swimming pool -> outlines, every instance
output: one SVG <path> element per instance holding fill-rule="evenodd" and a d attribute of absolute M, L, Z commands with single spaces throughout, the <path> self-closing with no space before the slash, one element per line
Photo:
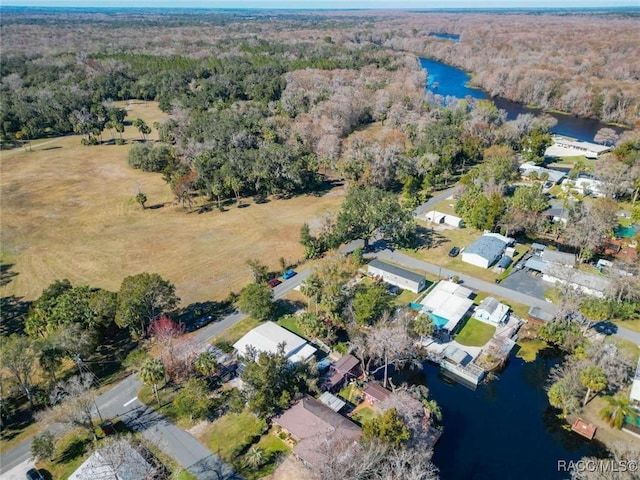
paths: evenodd
<path fill-rule="evenodd" d="M 447 319 L 432 313 L 430 314 L 429 315 L 429 319 L 430 318 L 437 328 L 441 328 L 445 327 L 448 323 Z"/>
<path fill-rule="evenodd" d="M 614 234 L 616 238 L 632 238 L 636 236 L 636 234 L 640 233 L 640 226 L 636 225 L 626 226 L 619 225 L 614 228 Z"/>

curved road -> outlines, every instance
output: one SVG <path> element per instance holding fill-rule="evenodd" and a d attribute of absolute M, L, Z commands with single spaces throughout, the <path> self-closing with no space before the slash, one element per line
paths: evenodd
<path fill-rule="evenodd" d="M 97 398 L 96 403 L 103 418 L 113 418 L 118 417 L 134 430 L 140 431 L 182 466 L 201 480 L 223 480 L 237 478 L 232 469 L 201 444 L 193 437 L 138 401 L 136 396 L 141 384 L 135 375 L 130 375 Z M 210 324 L 194 333 L 190 345 L 195 351 L 204 350 L 214 337 L 246 317 L 243 313 L 235 312 Z M 0 452 L 0 478 L 4 478 L 10 470 L 31 459 L 31 439 L 27 439 L 10 450 Z M 274 300 L 280 299 L 303 282 L 313 272 L 308 268 L 274 288 Z"/>

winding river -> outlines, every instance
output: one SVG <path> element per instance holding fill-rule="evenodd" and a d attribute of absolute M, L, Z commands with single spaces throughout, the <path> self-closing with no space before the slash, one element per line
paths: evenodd
<path fill-rule="evenodd" d="M 529 108 L 522 104 L 499 97 L 490 98 L 483 90 L 468 87 L 470 76 L 463 70 L 435 60 L 421 57 L 420 62 L 422 67 L 427 71 L 427 90 L 439 95 L 463 98 L 470 96 L 477 99 L 489 98 L 495 103 L 497 107 L 506 111 L 508 120 L 513 120 L 520 114 L 531 113 L 535 115 L 541 115 L 541 110 Z M 592 141 L 598 130 L 605 127 L 612 128 L 618 132 L 622 130 L 593 119 L 579 118 L 574 116 L 555 113 L 545 113 L 557 119 L 557 125 L 552 128 L 552 132 L 586 141 Z"/>

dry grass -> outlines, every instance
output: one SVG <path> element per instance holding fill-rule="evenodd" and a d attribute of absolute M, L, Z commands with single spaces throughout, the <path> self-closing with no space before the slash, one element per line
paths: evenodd
<path fill-rule="evenodd" d="M 1 153 L 2 262 L 13 264 L 18 275 L 0 291 L 2 295 L 15 295 L 34 300 L 55 279 L 67 278 L 71 281 L 116 290 L 125 276 L 147 271 L 156 272 L 173 282 L 184 304 L 223 298 L 231 291 L 237 291 L 250 281 L 249 271 L 244 264 L 248 258 L 258 258 L 276 270 L 280 256 L 294 262 L 302 256 L 302 249 L 298 242 L 300 226 L 338 208 L 344 193 L 342 189 L 335 189 L 320 197 L 303 196 L 288 200 L 276 200 L 239 209 L 232 206 L 227 212 L 189 213 L 172 204 L 172 194 L 160 175 L 133 170 L 127 165 L 126 158 L 132 141 L 139 138 L 138 131 L 129 125 L 124 134 L 128 144 L 124 146 L 109 145 L 82 147 L 78 135 L 34 142 L 33 151 L 15 150 Z M 165 116 L 155 105 L 140 103 L 130 106 L 128 120 L 142 117 L 149 125 Z M 134 200 L 139 186 L 148 196 L 148 205 L 160 208 L 142 210 Z"/>

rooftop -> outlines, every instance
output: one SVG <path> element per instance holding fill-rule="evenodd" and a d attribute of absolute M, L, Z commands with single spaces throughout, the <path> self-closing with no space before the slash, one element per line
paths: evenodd
<path fill-rule="evenodd" d="M 351 354 L 347 354 L 342 357 L 333 364 L 333 369 L 337 371 L 345 373 L 350 371 L 359 364 L 359 360 Z"/>
<path fill-rule="evenodd" d="M 549 180 L 555 183 L 557 183 L 566 176 L 566 173 L 558 170 L 550 169 L 535 165 L 531 163 L 526 163 L 522 165 L 521 164 L 520 169 L 523 175 L 530 175 L 534 172 L 538 175 L 545 173 L 547 174 Z"/>
<path fill-rule="evenodd" d="M 528 312 L 529 316 L 535 319 L 540 320 L 546 322 L 552 321 L 554 319 L 554 315 L 551 313 L 538 307 L 531 307 Z"/>
<path fill-rule="evenodd" d="M 416 273 L 394 265 L 383 262 L 377 259 L 374 259 L 368 264 L 369 266 L 406 279 L 414 282 L 419 283 L 424 280 L 424 276 Z"/>
<path fill-rule="evenodd" d="M 324 392 L 319 398 L 318 400 L 325 405 L 335 412 L 339 412 L 347 403 L 329 392 Z"/>
<path fill-rule="evenodd" d="M 306 340 L 273 322 L 268 321 L 251 330 L 233 345 L 240 355 L 245 355 L 248 346 L 251 346 L 259 352 L 265 352 L 276 353 L 280 344 L 284 343 L 284 354 L 292 361 L 303 361 L 307 359 L 315 353 L 316 349 L 308 344 Z"/>
<path fill-rule="evenodd" d="M 594 437 L 597 429 L 597 427 L 593 425 L 588 423 L 581 418 L 577 418 L 572 426 L 572 431 L 573 431 L 585 437 L 590 440 Z"/>
<path fill-rule="evenodd" d="M 473 304 L 472 300 L 468 298 L 473 292 L 469 289 L 449 281 L 442 281 L 437 284 L 421 302 L 423 309 L 435 316 L 443 318 L 448 321 L 445 326 L 448 330 L 452 331 L 469 310 Z"/>
<path fill-rule="evenodd" d="M 383 401 L 387 399 L 391 393 L 391 392 L 378 383 L 370 383 L 364 388 L 363 393 L 364 393 L 374 398 L 379 401 Z"/>
<path fill-rule="evenodd" d="M 544 261 L 551 263 L 556 263 L 569 266 L 574 266 L 576 262 L 575 254 L 565 252 L 561 252 L 556 250 L 550 250 L 548 249 L 543 252 L 541 256 Z"/>
<path fill-rule="evenodd" d="M 463 253 L 466 254 L 476 254 L 486 259 L 491 261 L 501 255 L 510 242 L 510 238 L 506 241 L 507 237 L 497 236 L 494 234 L 484 234 L 468 247 Z"/>
<path fill-rule="evenodd" d="M 95 452 L 86 460 L 69 476 L 69 480 L 102 479 L 135 480 L 144 480 L 149 479 L 154 471 L 153 467 L 148 463 L 142 455 L 129 444 L 118 444 L 110 448 L 118 448 L 117 452 L 118 456 L 117 461 L 109 454 L 104 454 L 104 448 Z"/>
<path fill-rule="evenodd" d="M 570 267 L 557 264 L 548 264 L 544 271 L 545 274 L 566 282 L 597 292 L 604 292 L 609 286 L 611 282 L 609 278 L 602 276 L 598 276 L 578 271 Z"/>

